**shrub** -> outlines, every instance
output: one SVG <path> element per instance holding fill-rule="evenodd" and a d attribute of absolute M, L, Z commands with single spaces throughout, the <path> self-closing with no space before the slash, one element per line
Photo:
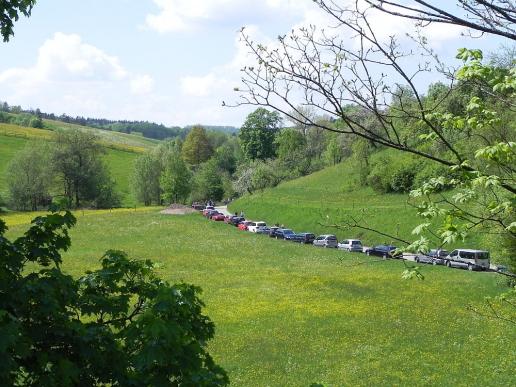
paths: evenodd
<path fill-rule="evenodd" d="M 393 192 L 406 193 L 412 189 L 415 175 L 414 166 L 410 165 L 402 165 L 397 168 L 392 174 L 390 181 L 390 186 Z"/>
<path fill-rule="evenodd" d="M 381 193 L 385 193 L 390 192 L 392 188 L 391 186 L 392 170 L 391 159 L 387 157 L 378 157 L 372 164 L 370 172 L 366 180 L 368 185 L 372 187 L 376 191 Z"/>

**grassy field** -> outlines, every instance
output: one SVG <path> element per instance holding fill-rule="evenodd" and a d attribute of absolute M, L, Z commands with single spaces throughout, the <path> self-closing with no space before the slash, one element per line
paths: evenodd
<path fill-rule="evenodd" d="M 139 153 L 130 152 L 118 149 L 106 148 L 106 153 L 104 158 L 110 170 L 111 175 L 116 182 L 117 190 L 122 194 L 122 204 L 125 206 L 134 206 L 136 201 L 131 190 L 131 177 L 133 168 L 133 164 Z M 17 152 L 25 147 L 34 138 L 18 137 L 0 134 L 0 197 L 7 198 L 8 191 L 6 181 L 6 170 L 9 162 L 15 154 Z"/>
<path fill-rule="evenodd" d="M 192 282 L 202 287 L 207 313 L 216 323 L 216 337 L 210 344 L 210 352 L 228 372 L 234 386 L 306 386 L 315 381 L 329 386 L 360 385 L 386 385 L 508 386 L 516 384 L 514 375 L 516 331 L 513 326 L 479 317 L 466 309 L 469 304 L 480 305 L 485 297 L 502 292 L 494 273 L 471 272 L 430 266 L 425 267 L 425 281 L 405 281 L 401 279 L 402 263 L 396 260 L 376 261 L 363 255 L 298 245 L 240 231 L 228 225 L 208 221 L 196 214 L 185 216 L 162 215 L 155 209 L 77 212 L 78 224 L 72 232 L 72 248 L 64 255 L 64 269 L 75 276 L 98 266 L 102 253 L 109 248 L 126 250 L 132 257 L 150 258 L 161 263 L 160 275 L 167 280 Z M 20 235 L 26 228 L 32 214 L 9 214 L 5 218 L 10 226 L 9 237 Z"/>
<path fill-rule="evenodd" d="M 407 203 L 408 196 L 404 194 L 379 194 L 368 187 L 363 187 L 356 184 L 357 177 L 351 164 L 342 163 L 307 176 L 281 184 L 274 188 L 242 197 L 229 205 L 230 211 L 235 212 L 243 210 L 246 217 L 257 220 L 264 220 L 271 224 L 279 223 L 291 228 L 298 232 L 313 232 L 317 234 L 331 233 L 336 234 L 339 240 L 346 238 L 360 238 L 369 246 L 384 243 L 399 245 L 398 241 L 371 231 L 355 228 L 332 228 L 331 225 L 342 225 L 354 220 L 361 225 L 410 241 L 415 238 L 411 233 L 415 226 L 425 221 L 416 216 L 416 210 Z M 497 243 L 479 233 L 472 233 L 466 242 L 460 242 L 455 246 L 447 246 L 450 248 L 467 246 L 471 248 L 488 249 L 496 259 Z"/>

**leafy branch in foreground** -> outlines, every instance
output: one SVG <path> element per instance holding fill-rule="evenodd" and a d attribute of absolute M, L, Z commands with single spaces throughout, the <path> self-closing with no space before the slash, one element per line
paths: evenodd
<path fill-rule="evenodd" d="M 214 336 L 214 324 L 202 312 L 203 303 L 198 297 L 200 288 L 183 283 L 173 285 L 157 278 L 152 261 L 131 259 L 122 251 L 109 250 L 102 256 L 100 269 L 88 272 L 77 280 L 61 271 L 61 253 L 70 247 L 69 229 L 77 222 L 71 213 L 55 213 L 35 218 L 26 234 L 12 242 L 5 238 L 6 224 L 0 219 L 0 359 L 0 384 L 33 386 L 110 385 L 210 386 L 228 384 L 228 379 L 223 369 L 216 365 L 206 349 L 207 342 Z"/>
<path fill-rule="evenodd" d="M 20 14 L 29 17 L 36 0 L 2 0 L 0 3 L 0 34 L 2 37 L 4 42 L 8 42 L 10 37 L 14 35 L 13 27 L 14 27 L 13 21 L 18 21 Z"/>

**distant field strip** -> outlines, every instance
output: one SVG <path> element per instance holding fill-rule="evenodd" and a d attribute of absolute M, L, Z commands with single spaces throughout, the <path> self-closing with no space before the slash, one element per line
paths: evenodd
<path fill-rule="evenodd" d="M 51 140 L 53 136 L 53 132 L 49 130 L 33 128 L 19 126 L 19 125 L 0 123 L 0 135 L 23 138 L 28 139 L 38 139 Z"/>

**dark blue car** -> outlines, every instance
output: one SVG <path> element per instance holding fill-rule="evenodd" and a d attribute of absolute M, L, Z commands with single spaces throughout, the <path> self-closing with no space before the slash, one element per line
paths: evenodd
<path fill-rule="evenodd" d="M 315 239 L 315 234 L 311 233 L 297 233 L 299 234 L 295 234 L 294 239 L 293 239 L 295 242 L 307 244 L 312 244 Z"/>
<path fill-rule="evenodd" d="M 276 239 L 280 239 L 291 240 L 293 239 L 295 234 L 293 230 L 289 229 L 278 229 L 277 231 L 276 229 L 275 235 Z"/>
<path fill-rule="evenodd" d="M 395 246 L 391 245 L 377 245 L 377 246 L 370 248 L 366 249 L 365 253 L 369 256 L 371 255 L 375 256 L 379 256 L 385 259 L 390 258 L 400 258 L 403 256 L 400 254 L 394 254 L 395 250 L 397 249 Z"/>

